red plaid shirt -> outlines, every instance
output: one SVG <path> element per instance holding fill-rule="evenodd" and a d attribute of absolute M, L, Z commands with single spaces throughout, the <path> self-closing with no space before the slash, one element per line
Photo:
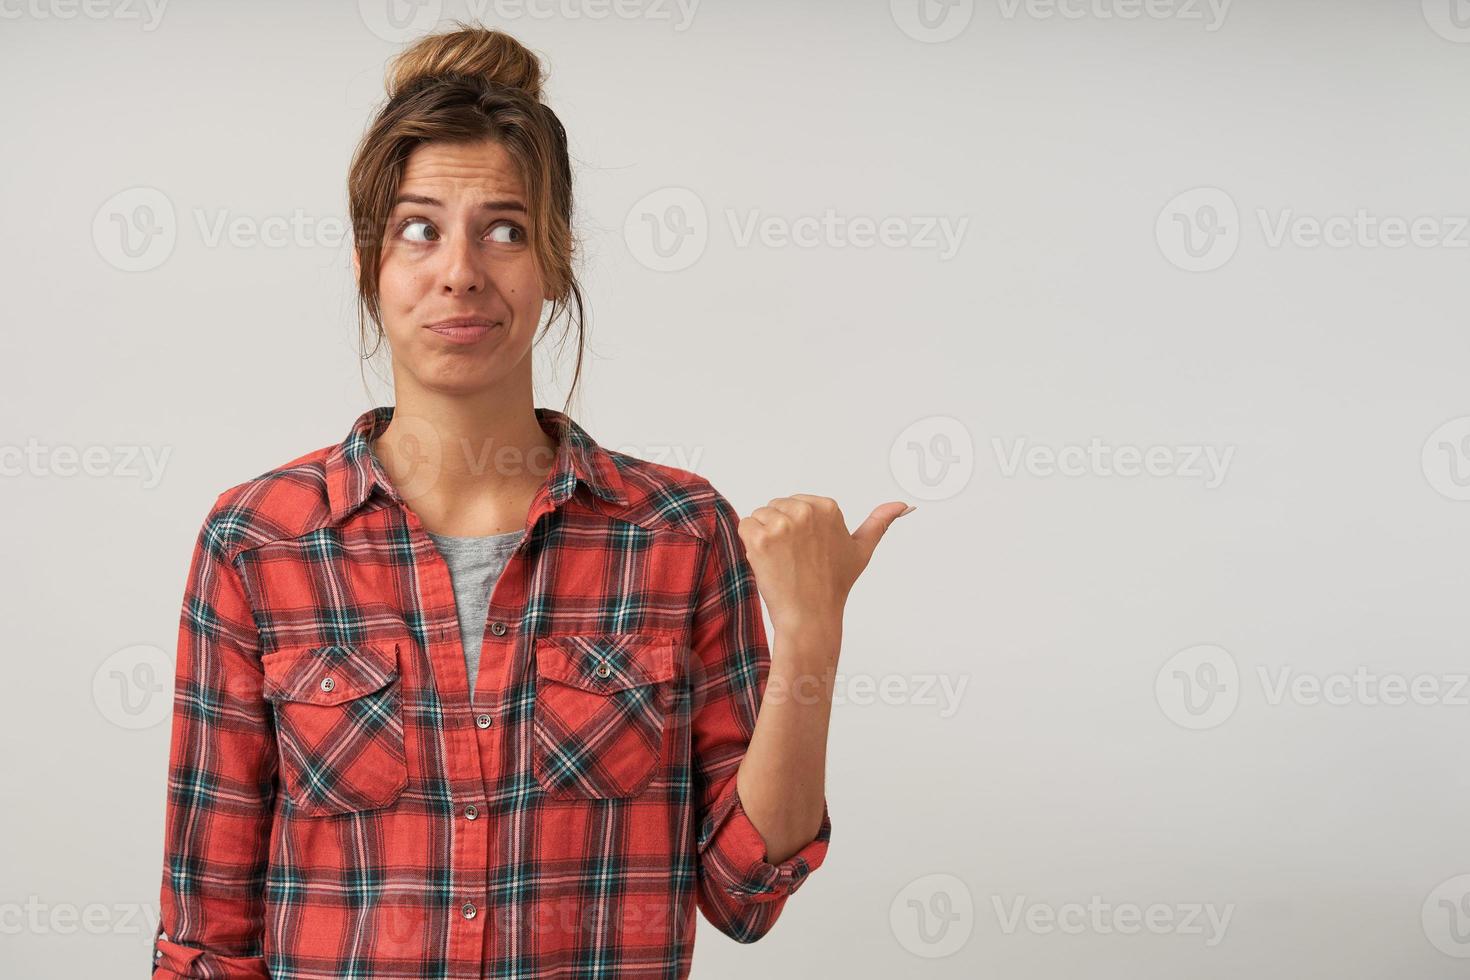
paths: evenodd
<path fill-rule="evenodd" d="M 770 663 L 762 611 L 732 506 L 697 474 L 605 450 L 564 413 L 537 407 L 540 426 L 559 443 L 553 469 L 531 504 L 526 532 L 494 588 L 472 704 L 449 568 L 370 450 L 394 408 L 364 412 L 342 444 L 321 449 L 221 493 L 197 536 L 181 617 L 171 739 L 159 933 L 154 944 L 153 977 L 392 978 L 687 977 L 698 909 L 722 932 L 745 943 L 770 931 L 788 897 L 825 858 L 831 821 L 791 859 L 773 865 L 736 792 L 735 775 L 755 725 Z"/>

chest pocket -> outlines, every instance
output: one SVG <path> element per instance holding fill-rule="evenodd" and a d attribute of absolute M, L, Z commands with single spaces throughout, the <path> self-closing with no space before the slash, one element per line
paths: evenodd
<path fill-rule="evenodd" d="M 306 816 L 347 813 L 386 807 L 396 801 L 408 782 L 399 663 L 400 643 L 390 642 L 373 644 L 285 648 L 262 656 L 265 697 L 273 703 L 282 781 L 291 804 Z"/>
<path fill-rule="evenodd" d="M 536 692 L 533 713 L 533 768 L 536 779 L 546 793 L 560 799 L 604 799 L 636 796 L 648 786 L 662 760 L 665 724 L 674 693 L 674 636 L 606 632 L 538 637 L 535 642 Z"/>

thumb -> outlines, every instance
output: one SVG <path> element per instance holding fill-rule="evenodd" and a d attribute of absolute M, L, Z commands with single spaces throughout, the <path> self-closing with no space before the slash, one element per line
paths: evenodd
<path fill-rule="evenodd" d="M 865 563 L 871 556 L 879 541 L 894 521 L 899 517 L 916 509 L 912 506 L 900 501 L 881 504 L 875 508 L 852 534 L 852 538 L 861 546 Z"/>

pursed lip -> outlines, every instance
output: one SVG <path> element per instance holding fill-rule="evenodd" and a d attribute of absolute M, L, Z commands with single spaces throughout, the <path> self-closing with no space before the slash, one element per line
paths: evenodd
<path fill-rule="evenodd" d="M 457 343 L 473 343 L 486 335 L 501 322 L 490 318 L 475 316 L 451 318 L 427 324 L 426 328 L 447 339 Z"/>

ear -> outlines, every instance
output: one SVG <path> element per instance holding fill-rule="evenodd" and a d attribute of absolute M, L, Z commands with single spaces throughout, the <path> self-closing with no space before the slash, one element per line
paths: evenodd
<path fill-rule="evenodd" d="M 358 248 L 355 245 L 352 250 L 352 261 L 354 276 L 354 280 L 360 279 L 360 256 Z"/>

